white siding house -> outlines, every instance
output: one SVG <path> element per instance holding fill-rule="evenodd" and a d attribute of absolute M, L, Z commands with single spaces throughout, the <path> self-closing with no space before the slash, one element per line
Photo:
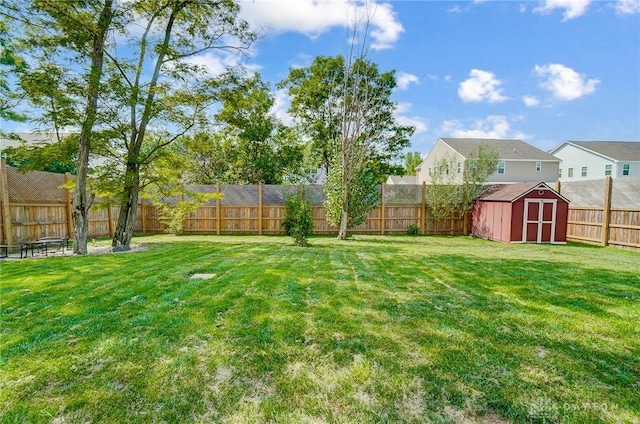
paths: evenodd
<path fill-rule="evenodd" d="M 468 157 L 478 150 L 479 146 L 484 143 L 489 150 L 498 149 L 500 159 L 496 171 L 486 181 L 490 183 L 510 183 L 537 182 L 554 183 L 557 179 L 560 160 L 548 153 L 517 139 L 482 139 L 460 138 L 439 138 L 417 169 L 418 183 L 431 183 L 431 176 L 434 171 L 435 165 L 443 156 L 450 156 L 456 158 L 454 169 L 449 171 L 457 174 L 454 179 L 461 183 L 463 176 L 464 164 Z"/>
<path fill-rule="evenodd" d="M 600 141 L 566 141 L 549 152 L 562 160 L 560 167 L 559 176 L 559 181 L 574 181 L 594 179 L 602 179 L 608 176 L 615 178 L 622 178 L 628 176 L 640 176 L 640 142 Z"/>

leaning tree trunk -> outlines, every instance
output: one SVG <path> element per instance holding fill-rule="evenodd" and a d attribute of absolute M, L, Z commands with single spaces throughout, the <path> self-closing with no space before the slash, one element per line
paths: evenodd
<path fill-rule="evenodd" d="M 79 143 L 79 149 L 76 182 L 73 194 L 72 203 L 73 237 L 73 254 L 87 254 L 88 216 L 93 197 L 88 195 L 86 187 L 91 134 L 97 115 L 97 106 L 100 89 L 100 83 L 102 76 L 104 52 L 104 43 L 106 34 L 112 19 L 112 6 L 113 0 L 106 0 L 98 21 L 97 30 L 94 35 L 91 56 L 92 61 L 87 90 L 87 102 L 84 121 L 82 125 Z"/>
<path fill-rule="evenodd" d="M 139 193 L 139 167 L 136 163 L 128 162 L 125 177 L 125 184 L 121 199 L 119 216 L 112 241 L 112 247 L 117 249 L 128 250 L 135 227 L 137 208 Z"/>

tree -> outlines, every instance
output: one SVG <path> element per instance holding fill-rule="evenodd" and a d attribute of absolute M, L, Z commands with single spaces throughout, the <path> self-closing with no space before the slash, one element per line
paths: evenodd
<path fill-rule="evenodd" d="M 38 170 L 59 173 L 65 173 L 76 174 L 77 167 L 78 141 L 77 137 L 72 136 L 68 136 L 57 142 L 32 145 L 22 144 L 16 147 L 8 147 L 3 150 L 7 157 L 7 164 L 15 167 L 22 171 L 29 171 Z"/>
<path fill-rule="evenodd" d="M 215 116 L 216 121 L 222 125 L 221 133 L 226 141 L 224 148 L 231 178 L 237 184 L 256 184 L 260 183 L 279 184 L 289 177 L 293 177 L 299 174 L 302 164 L 304 146 L 295 137 L 295 133 L 280 122 L 271 112 L 275 100 L 269 90 L 269 86 L 261 80 L 260 74 L 256 73 L 253 77 L 244 79 L 221 91 L 222 106 Z"/>
<path fill-rule="evenodd" d="M 29 3 L 8 1 L 4 4 L 8 16 L 24 28 L 24 33 L 19 33 L 19 37 L 24 37 L 24 44 L 29 46 L 32 61 L 37 65 L 20 76 L 20 84 L 32 104 L 45 110 L 40 120 L 53 124 L 58 140 L 62 139 L 61 128 L 69 126 L 79 126 L 76 182 L 72 198 L 72 217 L 74 225 L 73 254 L 87 254 L 86 240 L 88 225 L 88 212 L 92 202 L 92 196 L 88 195 L 86 187 L 91 134 L 98 115 L 98 100 L 102 75 L 107 32 L 111 29 L 114 15 L 113 0 L 103 0 L 62 2 L 42 0 Z"/>
<path fill-rule="evenodd" d="M 499 153 L 497 149 L 491 150 L 483 143 L 464 160 L 462 175 L 458 175 L 458 166 L 459 158 L 452 155 L 445 155 L 435 162 L 431 176 L 431 184 L 428 189 L 427 201 L 435 218 L 443 218 L 457 212 L 462 216 L 473 208 L 474 201 L 485 189 L 486 179 L 495 172 L 499 158 Z"/>
<path fill-rule="evenodd" d="M 109 77 L 107 83 L 110 95 L 107 101 L 112 113 L 111 120 L 114 124 L 110 131 L 114 137 L 111 152 L 123 152 L 124 169 L 122 178 L 123 186 L 119 202 L 120 210 L 112 243 L 114 247 L 128 248 L 133 232 L 140 190 L 144 184 L 144 167 L 151 163 L 161 150 L 197 127 L 206 125 L 206 111 L 217 99 L 218 90 L 226 79 L 207 76 L 203 68 L 190 64 L 186 59 L 212 49 L 239 50 L 249 45 L 256 36 L 249 31 L 247 23 L 238 19 L 239 5 L 232 0 L 171 0 L 161 3 L 149 0 L 138 0 L 132 7 L 132 20 L 146 23 L 141 34 L 122 29 L 132 42 L 133 53 L 128 58 L 110 54 Z M 223 44 L 231 39 L 236 40 L 236 45 Z M 157 122 L 158 128 L 152 131 L 153 122 Z"/>
<path fill-rule="evenodd" d="M 8 24 L 3 18 L 0 22 L 0 120 L 15 121 L 21 122 L 27 118 L 24 115 L 15 111 L 16 106 L 20 103 L 22 96 L 18 94 L 12 86 L 10 79 L 10 74 L 19 74 L 28 69 L 26 61 L 15 51 L 16 47 L 9 36 L 8 31 Z M 5 134 L 0 128 L 0 136 L 5 137 L 12 134 Z"/>
<path fill-rule="evenodd" d="M 186 189 L 183 180 L 185 158 L 175 149 L 165 149 L 160 156 L 153 163 L 147 173 L 152 182 L 142 191 L 142 196 L 151 200 L 159 212 L 159 220 L 167 225 L 166 232 L 176 235 L 182 234 L 184 230 L 184 221 L 200 206 L 212 200 L 222 199 L 222 193 L 209 193 Z"/>
<path fill-rule="evenodd" d="M 416 175 L 416 169 L 422 162 L 422 155 L 418 152 L 406 152 L 405 156 L 404 175 L 408 175 L 411 176 Z"/>
<path fill-rule="evenodd" d="M 346 106 L 353 109 L 354 104 L 366 101 L 367 106 L 375 105 L 375 110 L 369 111 L 358 118 L 362 123 L 362 130 L 370 134 L 376 133 L 380 136 L 370 145 L 368 162 L 376 169 L 384 173 L 393 160 L 399 158 L 403 149 L 409 145 L 409 138 L 413 133 L 414 127 L 398 125 L 393 115 L 396 105 L 390 98 L 391 93 L 396 84 L 394 72 L 380 72 L 377 65 L 369 61 L 363 53 L 360 57 L 344 57 L 340 55 L 332 57 L 318 56 L 309 67 L 292 69 L 286 79 L 278 83 L 278 87 L 287 90 L 291 100 L 290 113 L 294 118 L 301 131 L 310 141 L 312 147 L 311 152 L 317 167 L 323 167 L 327 172 L 339 152 L 344 130 Z"/>

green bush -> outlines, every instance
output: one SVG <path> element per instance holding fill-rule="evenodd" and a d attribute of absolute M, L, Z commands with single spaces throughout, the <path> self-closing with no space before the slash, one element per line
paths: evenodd
<path fill-rule="evenodd" d="M 301 246 L 308 246 L 307 238 L 313 233 L 313 224 L 312 209 L 309 203 L 306 199 L 303 192 L 299 195 L 293 195 L 286 199 L 285 204 L 286 209 L 283 225 L 286 231 L 287 235 L 293 237 L 296 245 Z"/>
<path fill-rule="evenodd" d="M 407 233 L 410 235 L 419 235 L 421 231 L 419 226 L 415 224 L 411 224 L 407 229 Z"/>

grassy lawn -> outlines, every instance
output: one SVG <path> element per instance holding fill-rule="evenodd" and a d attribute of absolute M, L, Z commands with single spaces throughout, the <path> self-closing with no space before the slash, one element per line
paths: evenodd
<path fill-rule="evenodd" d="M 1 341 L 0 422 L 108 422 L 351 423 L 398 422 L 469 423 L 590 422 L 638 423 L 640 419 L 640 253 L 581 245 L 556 246 L 508 245 L 463 237 L 359 236 L 343 243 L 331 238 L 312 238 L 310 248 L 297 248 L 285 237 L 140 237 L 133 242 L 149 244 L 147 251 L 119 254 L 4 261 L 0 265 Z M 213 279 L 190 279 L 195 272 L 216 274 Z"/>

